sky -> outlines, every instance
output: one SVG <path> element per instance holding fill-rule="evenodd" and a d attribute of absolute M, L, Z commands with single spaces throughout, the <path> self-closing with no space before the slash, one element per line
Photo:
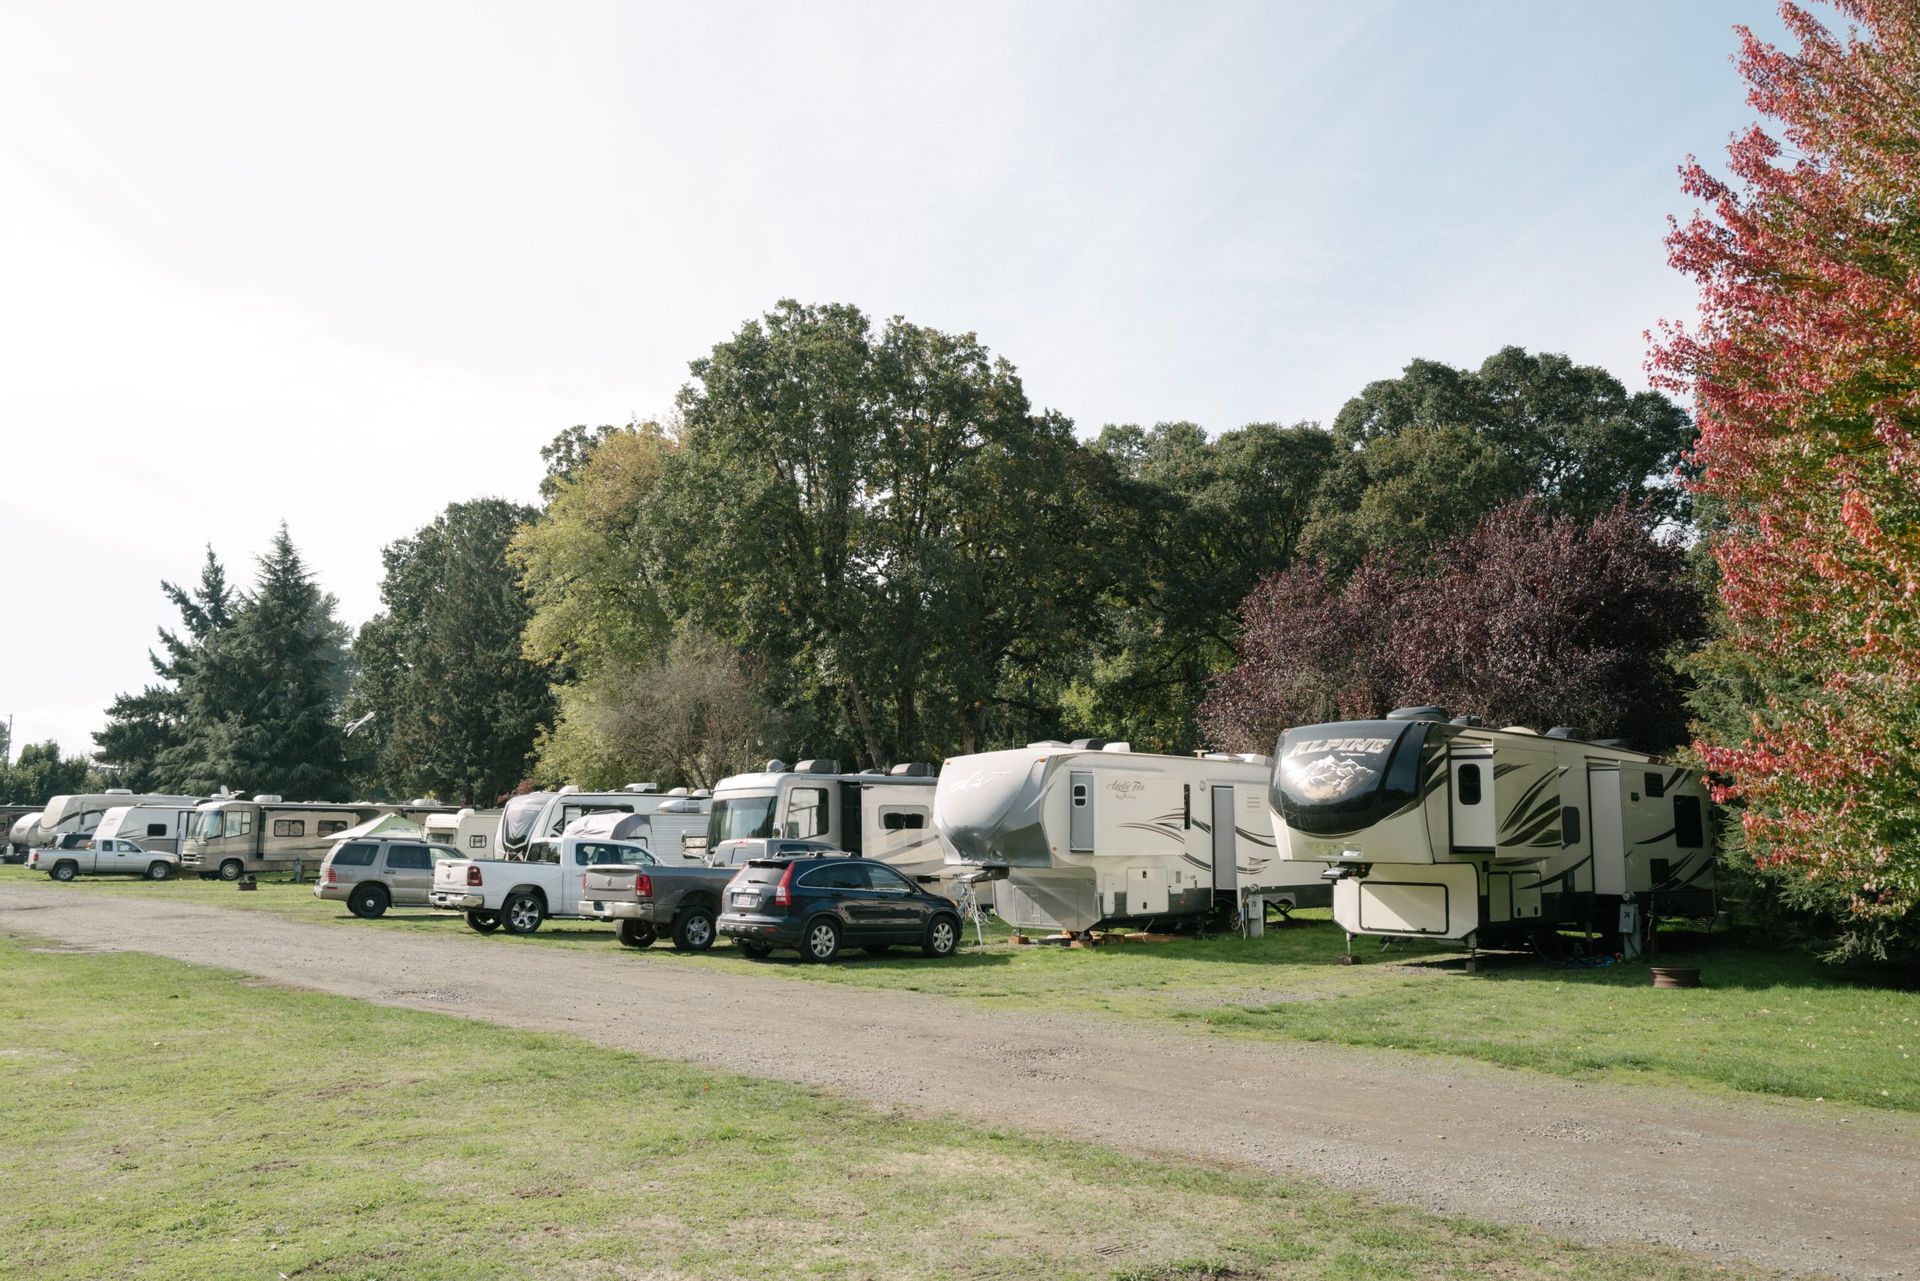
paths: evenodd
<path fill-rule="evenodd" d="M 1328 0 L 1324 3 L 766 4 L 125 4 L 11 0 L 0 11 L 0 521 L 9 622 L 0 629 L 0 717 L 13 716 L 15 745 L 50 738 L 85 753 L 113 695 L 145 684 L 155 628 L 177 622 L 159 582 L 191 583 L 209 544 L 243 583 L 281 521 L 354 627 L 377 611 L 381 548 L 466 498 L 536 499 L 541 446 L 563 427 L 666 414 L 692 360 L 787 296 L 974 334 L 1019 368 L 1031 400 L 1094 432 L 1107 422 L 1329 422 L 1347 397 L 1419 357 L 1473 366 L 1505 344 L 1565 353 L 1644 388 L 1645 330 L 1691 313 L 1691 287 L 1665 264 L 1665 217 L 1689 213 L 1675 169 L 1690 152 L 1715 162 L 1752 115 L 1730 62 L 1736 22 L 1778 36 L 1770 0 Z"/>

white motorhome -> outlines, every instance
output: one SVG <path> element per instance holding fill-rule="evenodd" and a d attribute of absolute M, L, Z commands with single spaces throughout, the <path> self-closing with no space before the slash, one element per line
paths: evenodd
<path fill-rule="evenodd" d="M 857 773 L 842 773 L 836 760 L 803 760 L 789 770 L 781 760 L 768 761 L 763 771 L 726 777 L 714 787 L 706 842 L 707 860 L 717 867 L 735 865 L 734 844 L 773 837 L 816 840 L 887 864 L 920 881 L 940 880 L 949 874 L 944 847 L 933 827 L 934 766 L 916 763 Z"/>
<path fill-rule="evenodd" d="M 1471 717 L 1449 721 L 1438 707 L 1396 709 L 1386 719 L 1298 727 L 1280 736 L 1269 800 L 1288 861 L 1321 866 L 1334 887 L 1334 918 L 1349 934 L 1441 938 L 1479 945 L 1534 936 L 1550 940 L 1557 925 L 1591 927 L 1629 953 L 1637 951 L 1652 915 L 1707 915 L 1714 909 L 1714 856 L 1707 791 L 1696 772 L 1623 747 L 1615 740 L 1586 741 L 1571 729 L 1487 728 Z"/>
<path fill-rule="evenodd" d="M 155 794 L 136 794 L 127 789 L 109 789 L 100 794 L 76 794 L 56 796 L 49 800 L 38 824 L 31 832 L 27 844 L 31 847 L 41 847 L 53 844 L 61 837 L 73 833 L 93 835 L 109 808 L 138 805 L 176 805 L 190 808 L 199 805 L 202 798 L 194 796 Z"/>
<path fill-rule="evenodd" d="M 105 812 L 94 834 L 95 840 L 121 839 L 136 842 L 144 851 L 177 854 L 190 831 L 196 810 L 192 804 L 143 804 L 110 808 Z"/>
<path fill-rule="evenodd" d="M 1039 741 L 1020 748 L 952 758 L 943 765 L 934 805 L 934 826 L 950 847 L 950 862 L 1006 872 L 996 888 L 997 913 L 1017 928 L 1084 933 L 1103 923 L 1237 914 L 1242 901 L 1253 898 L 1296 905 L 1327 897 L 1316 875 L 1278 859 L 1266 806 L 1268 758 L 1213 753 L 1179 756 L 1133 752 L 1127 743 Z"/>
<path fill-rule="evenodd" d="M 397 814 L 418 827 L 429 815 L 455 812 L 454 807 L 427 800 L 393 803 L 284 802 L 279 796 L 261 794 L 249 799 L 221 798 L 198 805 L 192 830 L 181 851 L 183 873 L 237 880 L 248 873 L 318 868 L 326 853 L 348 829 L 385 814 Z"/>
<path fill-rule="evenodd" d="M 650 783 L 637 783 L 615 792 L 586 792 L 571 784 L 553 793 L 536 793 L 512 799 L 500 815 L 495 858 L 546 861 L 560 838 L 576 820 L 590 815 L 630 813 L 650 816 L 658 812 L 698 814 L 704 822 L 708 804 L 706 796 L 680 788 L 662 794 Z"/>

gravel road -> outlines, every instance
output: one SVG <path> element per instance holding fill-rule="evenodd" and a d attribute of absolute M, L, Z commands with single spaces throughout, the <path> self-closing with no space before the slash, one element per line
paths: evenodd
<path fill-rule="evenodd" d="M 1733 1261 L 1854 1277 L 1920 1277 L 1920 1121 L 1912 1116 L 1554 1080 L 1484 1065 L 1332 1047 L 1243 1040 L 1071 1013 L 992 1011 L 938 997 L 654 964 L 609 942 L 604 954 L 522 947 L 474 936 L 450 922 L 446 937 L 300 923 L 264 913 L 68 894 L 52 888 L 0 887 L 0 930 L 104 949 L 145 952 L 365 1000 L 574 1035 L 611 1047 L 824 1088 L 848 1097 L 1155 1154 L 1174 1153 L 1311 1177 L 1456 1215 L 1540 1225 L 1583 1240 L 1648 1240 Z"/>

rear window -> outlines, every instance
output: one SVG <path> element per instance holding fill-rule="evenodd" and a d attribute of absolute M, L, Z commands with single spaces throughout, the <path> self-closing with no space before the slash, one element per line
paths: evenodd
<path fill-rule="evenodd" d="M 349 866 L 371 866 L 377 853 L 378 848 L 375 844 L 354 842 L 346 845 L 336 850 L 331 857 L 331 862 L 334 867 Z"/>
<path fill-rule="evenodd" d="M 783 862 L 753 861 L 746 865 L 737 875 L 736 879 L 745 884 L 778 884 L 790 864 Z"/>

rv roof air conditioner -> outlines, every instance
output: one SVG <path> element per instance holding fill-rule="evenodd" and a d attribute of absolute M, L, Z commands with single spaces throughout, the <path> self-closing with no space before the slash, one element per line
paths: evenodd
<path fill-rule="evenodd" d="M 829 758 L 820 758 L 799 761 L 794 768 L 794 772 L 805 774 L 837 774 L 841 772 L 837 760 Z"/>
<path fill-rule="evenodd" d="M 765 764 L 763 772 L 771 774 L 777 774 L 786 772 L 787 768 L 785 761 L 777 759 L 770 759 Z"/>
<path fill-rule="evenodd" d="M 577 794 L 580 790 L 579 785 L 569 784 L 561 786 L 558 790 L 559 795 Z"/>
<path fill-rule="evenodd" d="M 1075 750 L 1085 750 L 1094 751 L 1103 750 L 1107 745 L 1107 740 L 1098 738 L 1079 738 L 1071 741 L 1068 745 Z"/>
<path fill-rule="evenodd" d="M 711 790 L 706 788 L 697 788 L 692 790 L 690 796 L 695 799 L 711 798 Z"/>
<path fill-rule="evenodd" d="M 1272 766 L 1273 758 L 1267 754 L 1257 753 L 1241 753 L 1234 758 L 1246 763 L 1261 766 Z"/>
<path fill-rule="evenodd" d="M 1449 723 L 1454 726 L 1472 728 L 1483 727 L 1485 723 L 1483 719 L 1477 716 L 1463 715 L 1452 719 Z"/>
<path fill-rule="evenodd" d="M 132 790 L 127 788 L 106 788 L 102 794 L 107 795 L 133 795 Z"/>
<path fill-rule="evenodd" d="M 1577 728 L 1563 725 L 1551 727 L 1546 733 L 1545 737 L 1558 739 L 1579 740 L 1584 739 L 1585 735 Z"/>
<path fill-rule="evenodd" d="M 283 798 L 277 794 L 255 794 L 251 799 L 256 803 L 281 803 Z"/>
<path fill-rule="evenodd" d="M 1387 714 L 1386 719 L 1397 721 L 1434 721 L 1443 722 L 1448 719 L 1445 709 L 1435 706 L 1414 706 L 1394 709 Z"/>
<path fill-rule="evenodd" d="M 1065 741 L 1049 739 L 1031 742 L 1026 745 L 1028 749 L 1064 749 L 1069 746 Z"/>
<path fill-rule="evenodd" d="M 931 763 L 917 762 L 897 764 L 887 771 L 890 776 L 903 777 L 932 777 L 936 774 L 934 767 Z"/>
<path fill-rule="evenodd" d="M 626 785 L 623 790 L 629 793 L 642 794 L 649 794 L 657 792 L 657 786 L 649 781 L 641 783 L 631 783 Z"/>
<path fill-rule="evenodd" d="M 1100 750 L 1105 752 L 1116 753 L 1130 753 L 1132 749 L 1129 741 L 1118 741 L 1105 743 Z"/>
<path fill-rule="evenodd" d="M 689 789 L 683 785 L 669 790 L 667 795 L 673 797 L 684 797 L 690 795 Z"/>

